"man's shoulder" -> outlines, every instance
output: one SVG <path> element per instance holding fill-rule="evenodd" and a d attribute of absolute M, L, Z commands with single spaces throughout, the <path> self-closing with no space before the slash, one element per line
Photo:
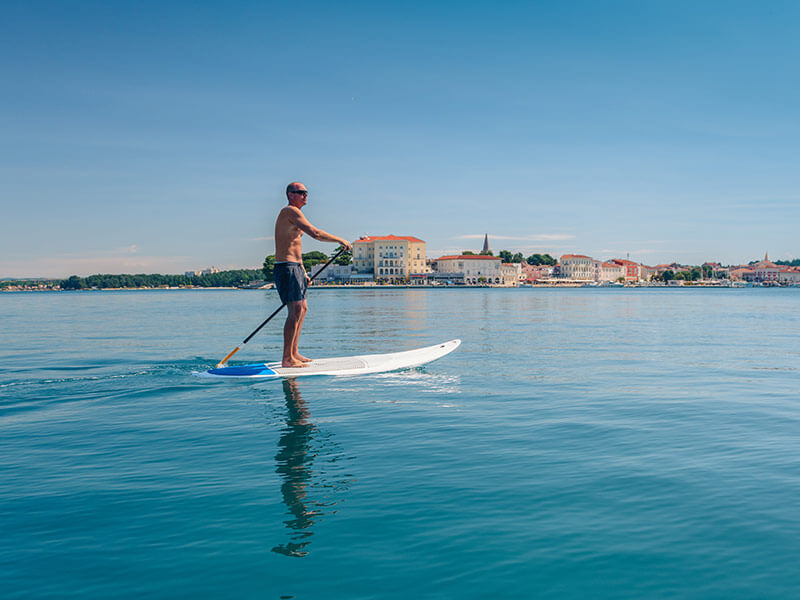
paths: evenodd
<path fill-rule="evenodd" d="M 302 215 L 302 211 L 298 208 L 290 205 L 281 209 L 279 216 L 298 216 Z"/>

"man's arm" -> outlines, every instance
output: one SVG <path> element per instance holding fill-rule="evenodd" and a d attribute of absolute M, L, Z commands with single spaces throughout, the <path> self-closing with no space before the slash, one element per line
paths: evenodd
<path fill-rule="evenodd" d="M 338 243 L 348 250 L 352 249 L 350 242 L 342 238 L 329 233 L 314 226 L 309 222 L 300 210 L 295 208 L 292 212 L 292 220 L 295 225 L 305 233 L 316 240 L 328 242 Z"/>

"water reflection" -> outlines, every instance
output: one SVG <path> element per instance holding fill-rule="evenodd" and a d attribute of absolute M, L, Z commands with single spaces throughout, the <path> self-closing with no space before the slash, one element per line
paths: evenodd
<path fill-rule="evenodd" d="M 295 379 L 284 379 L 283 386 L 287 408 L 286 424 L 279 442 L 276 457 L 276 471 L 282 479 L 281 492 L 290 517 L 284 523 L 289 533 L 289 541 L 273 548 L 273 552 L 295 557 L 302 557 L 308 554 L 307 548 L 314 533 L 313 526 L 325 513 L 332 513 L 338 499 L 323 497 L 324 492 L 335 494 L 348 487 L 349 482 L 347 474 L 341 474 L 337 464 L 343 457 L 338 453 L 330 436 L 320 432 L 319 428 L 310 420 L 310 413 Z"/>

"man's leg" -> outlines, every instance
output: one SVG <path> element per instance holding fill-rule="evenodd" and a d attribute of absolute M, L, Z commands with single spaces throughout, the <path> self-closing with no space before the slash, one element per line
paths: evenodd
<path fill-rule="evenodd" d="M 292 355 L 294 359 L 304 362 L 311 362 L 311 360 L 299 354 L 298 349 L 299 340 L 307 310 L 307 303 L 306 298 L 299 302 L 302 304 L 302 310 L 299 317 L 297 325 L 297 334 L 294 340 Z"/>
<path fill-rule="evenodd" d="M 305 300 L 288 302 L 287 305 L 288 315 L 284 327 L 284 346 L 282 366 L 287 367 L 302 367 L 307 365 L 296 357 L 297 347 L 300 328 L 306 311 Z"/>

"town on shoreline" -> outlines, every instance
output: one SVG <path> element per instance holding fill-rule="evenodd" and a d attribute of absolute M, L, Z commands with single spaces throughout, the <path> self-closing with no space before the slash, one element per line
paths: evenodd
<path fill-rule="evenodd" d="M 490 248 L 487 234 L 480 252 L 465 250 L 458 254 L 429 259 L 426 255 L 426 242 L 413 236 L 381 236 L 365 236 L 355 241 L 351 252 L 343 252 L 323 270 L 330 258 L 322 252 L 313 251 L 303 255 L 303 264 L 317 287 L 369 288 L 380 286 L 425 288 L 458 287 L 658 287 L 690 286 L 707 287 L 800 286 L 800 260 L 771 262 L 767 253 L 763 259 L 740 265 L 724 266 L 717 262 L 705 262 L 700 265 L 685 265 L 676 262 L 651 266 L 619 257 L 604 261 L 580 254 L 563 254 L 557 259 L 549 254 L 528 255 L 501 250 L 496 257 Z M 218 270 L 214 267 L 173 275 L 151 274 L 98 274 L 85 277 L 71 276 L 66 279 L 0 279 L 0 291 L 151 289 L 265 289 L 272 287 L 273 255 L 265 258 L 261 269 Z"/>

